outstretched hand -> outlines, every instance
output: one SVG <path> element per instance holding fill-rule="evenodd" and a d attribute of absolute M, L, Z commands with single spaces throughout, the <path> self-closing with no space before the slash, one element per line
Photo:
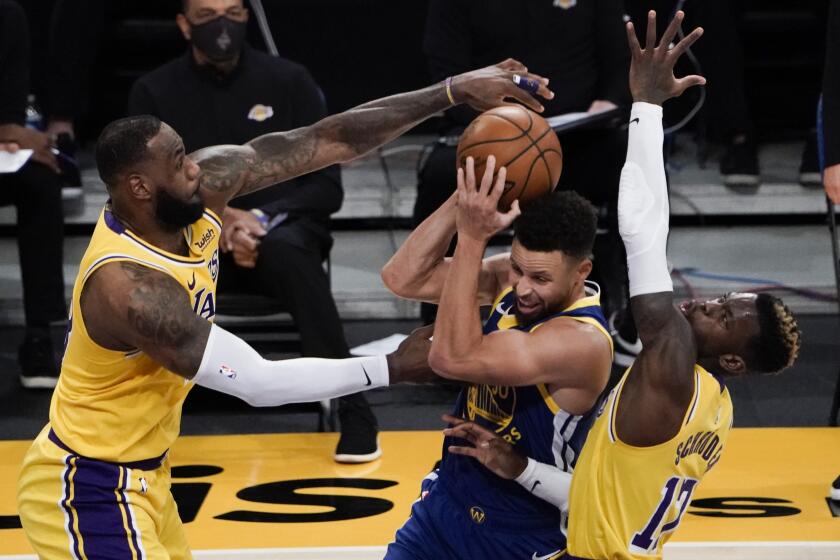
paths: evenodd
<path fill-rule="evenodd" d="M 525 469 L 527 465 L 527 459 L 515 451 L 513 446 L 498 435 L 472 422 L 446 414 L 441 418 L 452 426 L 443 430 L 444 436 L 462 439 L 468 442 L 473 446 L 449 446 L 448 451 L 453 454 L 468 456 L 475 459 L 493 473 L 505 479 L 512 480 L 519 476 Z"/>
<path fill-rule="evenodd" d="M 506 167 L 500 167 L 494 178 L 496 160 L 494 156 L 489 156 L 486 162 L 484 173 L 479 184 L 476 186 L 475 162 L 473 157 L 467 157 L 465 168 L 459 168 L 457 174 L 457 198 L 456 225 L 459 236 L 484 242 L 500 231 L 508 228 L 520 213 L 519 200 L 514 200 L 508 212 L 499 212 L 498 207 L 499 201 L 504 191 L 506 176 Z"/>
<path fill-rule="evenodd" d="M 684 12 L 678 11 L 661 38 L 657 46 L 656 39 L 656 12 L 651 10 L 648 14 L 646 42 L 644 50 L 640 46 L 632 22 L 626 24 L 627 37 L 632 58 L 630 72 L 630 89 L 634 102 L 644 102 L 660 105 L 667 99 L 681 95 L 687 88 L 697 85 L 703 85 L 707 82 L 701 75 L 689 75 L 679 79 L 674 76 L 673 69 L 678 59 L 703 34 L 703 28 L 697 27 L 672 47 L 671 44 L 677 34 L 684 17 Z"/>
<path fill-rule="evenodd" d="M 534 85 L 536 94 L 546 99 L 552 99 L 554 94 L 548 87 L 548 79 L 536 74 L 529 73 L 527 68 L 520 62 L 513 59 L 507 59 L 502 62 L 494 65 L 457 75 L 452 78 L 452 93 L 456 101 L 468 104 L 477 110 L 484 111 L 498 106 L 516 104 L 508 100 L 513 99 L 523 104 L 535 112 L 543 112 L 543 106 L 532 94 L 518 86 L 514 81 L 514 76 L 517 75 Z"/>

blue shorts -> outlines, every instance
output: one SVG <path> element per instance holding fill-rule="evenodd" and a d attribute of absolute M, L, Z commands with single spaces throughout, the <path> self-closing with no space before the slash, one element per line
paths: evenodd
<path fill-rule="evenodd" d="M 421 485 L 421 498 L 413 504 L 410 518 L 396 534 L 395 541 L 389 545 L 385 556 L 385 560 L 429 560 L 456 559 L 473 560 L 477 558 L 503 558 L 507 560 L 546 560 L 560 558 L 565 551 L 566 539 L 559 527 L 544 527 L 534 530 L 531 526 L 511 523 L 509 519 L 494 519 L 494 514 L 475 507 L 468 507 L 452 496 L 449 489 L 439 481 L 436 473 L 432 473 L 424 479 Z"/>

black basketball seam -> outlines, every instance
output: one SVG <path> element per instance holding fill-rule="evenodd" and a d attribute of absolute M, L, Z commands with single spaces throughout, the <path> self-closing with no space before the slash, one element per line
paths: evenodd
<path fill-rule="evenodd" d="M 545 156 L 546 153 L 556 153 L 560 157 L 562 163 L 562 152 L 554 149 L 547 149 L 545 150 L 540 150 L 540 156 L 543 160 L 546 167 L 547 172 L 549 176 L 549 180 L 554 183 L 553 177 L 552 176 L 550 167 Z M 551 188 L 553 192 L 553 190 L 555 185 Z M 558 181 L 559 183 L 559 176 Z"/>
<path fill-rule="evenodd" d="M 518 198 L 524 194 L 527 188 L 528 183 L 534 167 L 536 164 L 539 158 L 534 158 L 532 161 L 522 187 L 516 198 Z M 549 175 L 550 178 L 550 172 Z"/>
<path fill-rule="evenodd" d="M 506 163 L 502 165 L 507 166 L 511 164 L 533 147 L 537 145 L 538 142 L 553 130 L 549 127 L 545 132 L 536 139 L 534 139 L 529 135 L 526 136 L 531 140 L 530 144 Z M 537 148 L 539 152 L 540 151 L 538 146 Z"/>
<path fill-rule="evenodd" d="M 459 152 L 462 152 L 475 147 L 487 144 L 515 141 L 523 137 L 528 137 L 530 140 L 530 135 L 524 130 L 508 119 L 500 117 L 497 115 L 486 115 L 486 117 L 497 117 L 513 125 L 521 132 L 516 136 L 508 138 L 497 138 L 474 143 L 463 147 Z"/>
<path fill-rule="evenodd" d="M 527 117 L 529 121 L 528 128 L 524 129 L 520 126 L 516 122 L 505 116 L 496 114 L 485 115 L 488 117 L 495 117 L 506 121 L 511 124 L 522 132 L 527 135 L 533 127 L 533 120 L 529 111 L 528 110 L 524 110 Z"/>
<path fill-rule="evenodd" d="M 486 144 L 501 142 L 507 142 L 516 140 L 526 135 L 530 140 L 531 138 L 529 133 L 533 126 L 533 118 L 528 110 L 523 109 L 529 121 L 528 128 L 524 129 L 514 121 L 502 115 L 494 114 L 480 115 L 476 120 L 483 118 L 488 118 L 493 117 L 498 118 L 512 125 L 522 133 L 510 138 L 496 139 L 479 142 L 463 147 L 460 151 L 462 152 L 474 147 Z"/>
<path fill-rule="evenodd" d="M 553 131 L 550 126 L 538 137 L 535 140 L 529 133 L 533 128 L 533 119 L 529 111 L 525 110 L 525 113 L 529 121 L 528 128 L 524 129 L 518 125 L 515 121 L 501 115 L 493 114 L 485 116 L 490 117 L 495 117 L 505 121 L 517 128 L 522 134 L 512 138 L 496 139 L 474 143 L 459 150 L 459 154 L 478 146 L 496 143 L 504 143 L 516 140 L 525 135 L 530 142 L 527 146 L 507 162 L 502 165 L 506 167 L 513 163 L 533 147 L 537 147 L 538 156 L 532 161 L 525 179 L 519 189 L 514 198 L 518 199 L 525 191 L 534 167 L 538 159 L 543 160 L 550 183 L 554 182 L 549 165 L 544 155 L 545 151 L 556 152 L 562 159 L 562 154 L 553 149 L 543 151 L 537 144 L 549 133 Z"/>

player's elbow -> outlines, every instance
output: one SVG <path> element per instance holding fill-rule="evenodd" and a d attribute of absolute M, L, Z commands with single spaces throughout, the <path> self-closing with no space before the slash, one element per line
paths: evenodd
<path fill-rule="evenodd" d="M 385 265 L 380 272 L 380 276 L 386 288 L 394 294 L 400 297 L 404 297 L 405 287 L 405 280 L 399 271 L 392 258 Z"/>
<path fill-rule="evenodd" d="M 466 362 L 457 358 L 445 350 L 437 348 L 433 345 L 430 351 L 428 359 L 430 368 L 438 375 L 443 378 L 453 380 L 461 380 L 465 370 L 465 366 Z"/>
<path fill-rule="evenodd" d="M 380 273 L 381 278 L 385 286 L 395 295 L 404 299 L 419 299 L 420 290 L 415 279 L 407 273 L 405 265 L 392 258 L 382 269 Z"/>

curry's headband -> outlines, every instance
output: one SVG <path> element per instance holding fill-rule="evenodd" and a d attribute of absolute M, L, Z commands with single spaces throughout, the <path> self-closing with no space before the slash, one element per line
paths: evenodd
<path fill-rule="evenodd" d="M 522 76 L 518 74 L 514 74 L 512 78 L 513 82 L 520 88 L 529 92 L 533 94 L 536 94 L 539 88 L 539 82 L 535 80 Z"/>

